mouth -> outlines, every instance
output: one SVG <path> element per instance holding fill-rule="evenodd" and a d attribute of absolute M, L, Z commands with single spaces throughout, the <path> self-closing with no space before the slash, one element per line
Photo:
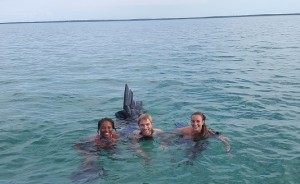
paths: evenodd
<path fill-rule="evenodd" d="M 108 133 L 104 133 L 103 136 L 106 137 L 110 137 L 111 134 L 107 132 Z"/>
<path fill-rule="evenodd" d="M 198 126 L 193 126 L 191 127 L 195 130 L 198 130 L 202 127 Z"/>
<path fill-rule="evenodd" d="M 145 136 L 151 135 L 151 131 L 147 130 L 143 130 L 142 133 L 143 135 L 147 135 Z"/>

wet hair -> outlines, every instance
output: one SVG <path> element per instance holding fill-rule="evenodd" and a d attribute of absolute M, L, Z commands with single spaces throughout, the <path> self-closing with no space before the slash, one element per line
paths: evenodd
<path fill-rule="evenodd" d="M 140 115 L 138 119 L 138 124 L 140 124 L 140 121 L 143 120 L 149 120 L 152 125 L 152 118 L 149 114 L 145 113 L 144 113 Z"/>
<path fill-rule="evenodd" d="M 193 113 L 192 112 L 191 119 L 193 115 L 200 115 L 203 121 L 205 122 L 206 118 L 206 116 L 202 113 L 198 111 Z"/>
<path fill-rule="evenodd" d="M 104 123 L 106 121 L 110 122 L 112 126 L 112 128 L 116 130 L 114 123 L 114 121 L 110 118 L 105 118 L 107 117 L 100 119 L 98 123 L 98 129 L 96 130 L 99 130 L 103 122 Z"/>

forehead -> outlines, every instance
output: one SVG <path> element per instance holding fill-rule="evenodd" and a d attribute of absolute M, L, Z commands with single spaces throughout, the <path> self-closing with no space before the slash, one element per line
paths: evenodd
<path fill-rule="evenodd" d="M 105 122 L 101 123 L 101 127 L 108 126 L 112 126 L 112 123 L 109 121 L 103 121 Z"/>
<path fill-rule="evenodd" d="M 194 115 L 190 118 L 193 119 L 201 119 L 202 121 L 202 116 L 200 115 Z"/>
<path fill-rule="evenodd" d="M 148 119 L 141 119 L 139 123 L 140 124 L 145 124 L 150 123 L 151 124 L 150 120 Z"/>

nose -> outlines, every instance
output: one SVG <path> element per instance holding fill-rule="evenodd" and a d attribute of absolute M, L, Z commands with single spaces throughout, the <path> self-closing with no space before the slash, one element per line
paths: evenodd
<path fill-rule="evenodd" d="M 148 126 L 143 124 L 141 126 L 142 129 L 146 129 Z"/>

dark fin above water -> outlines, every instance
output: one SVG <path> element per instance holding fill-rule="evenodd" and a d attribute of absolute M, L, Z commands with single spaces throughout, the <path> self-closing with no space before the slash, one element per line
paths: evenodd
<path fill-rule="evenodd" d="M 137 119 L 140 114 L 141 114 L 142 106 L 142 101 L 134 101 L 133 96 L 133 94 L 132 89 L 131 91 L 126 83 L 125 87 L 124 96 L 123 106 L 123 110 L 119 111 L 115 113 L 116 118 L 120 119 L 121 120 L 132 120 Z"/>

